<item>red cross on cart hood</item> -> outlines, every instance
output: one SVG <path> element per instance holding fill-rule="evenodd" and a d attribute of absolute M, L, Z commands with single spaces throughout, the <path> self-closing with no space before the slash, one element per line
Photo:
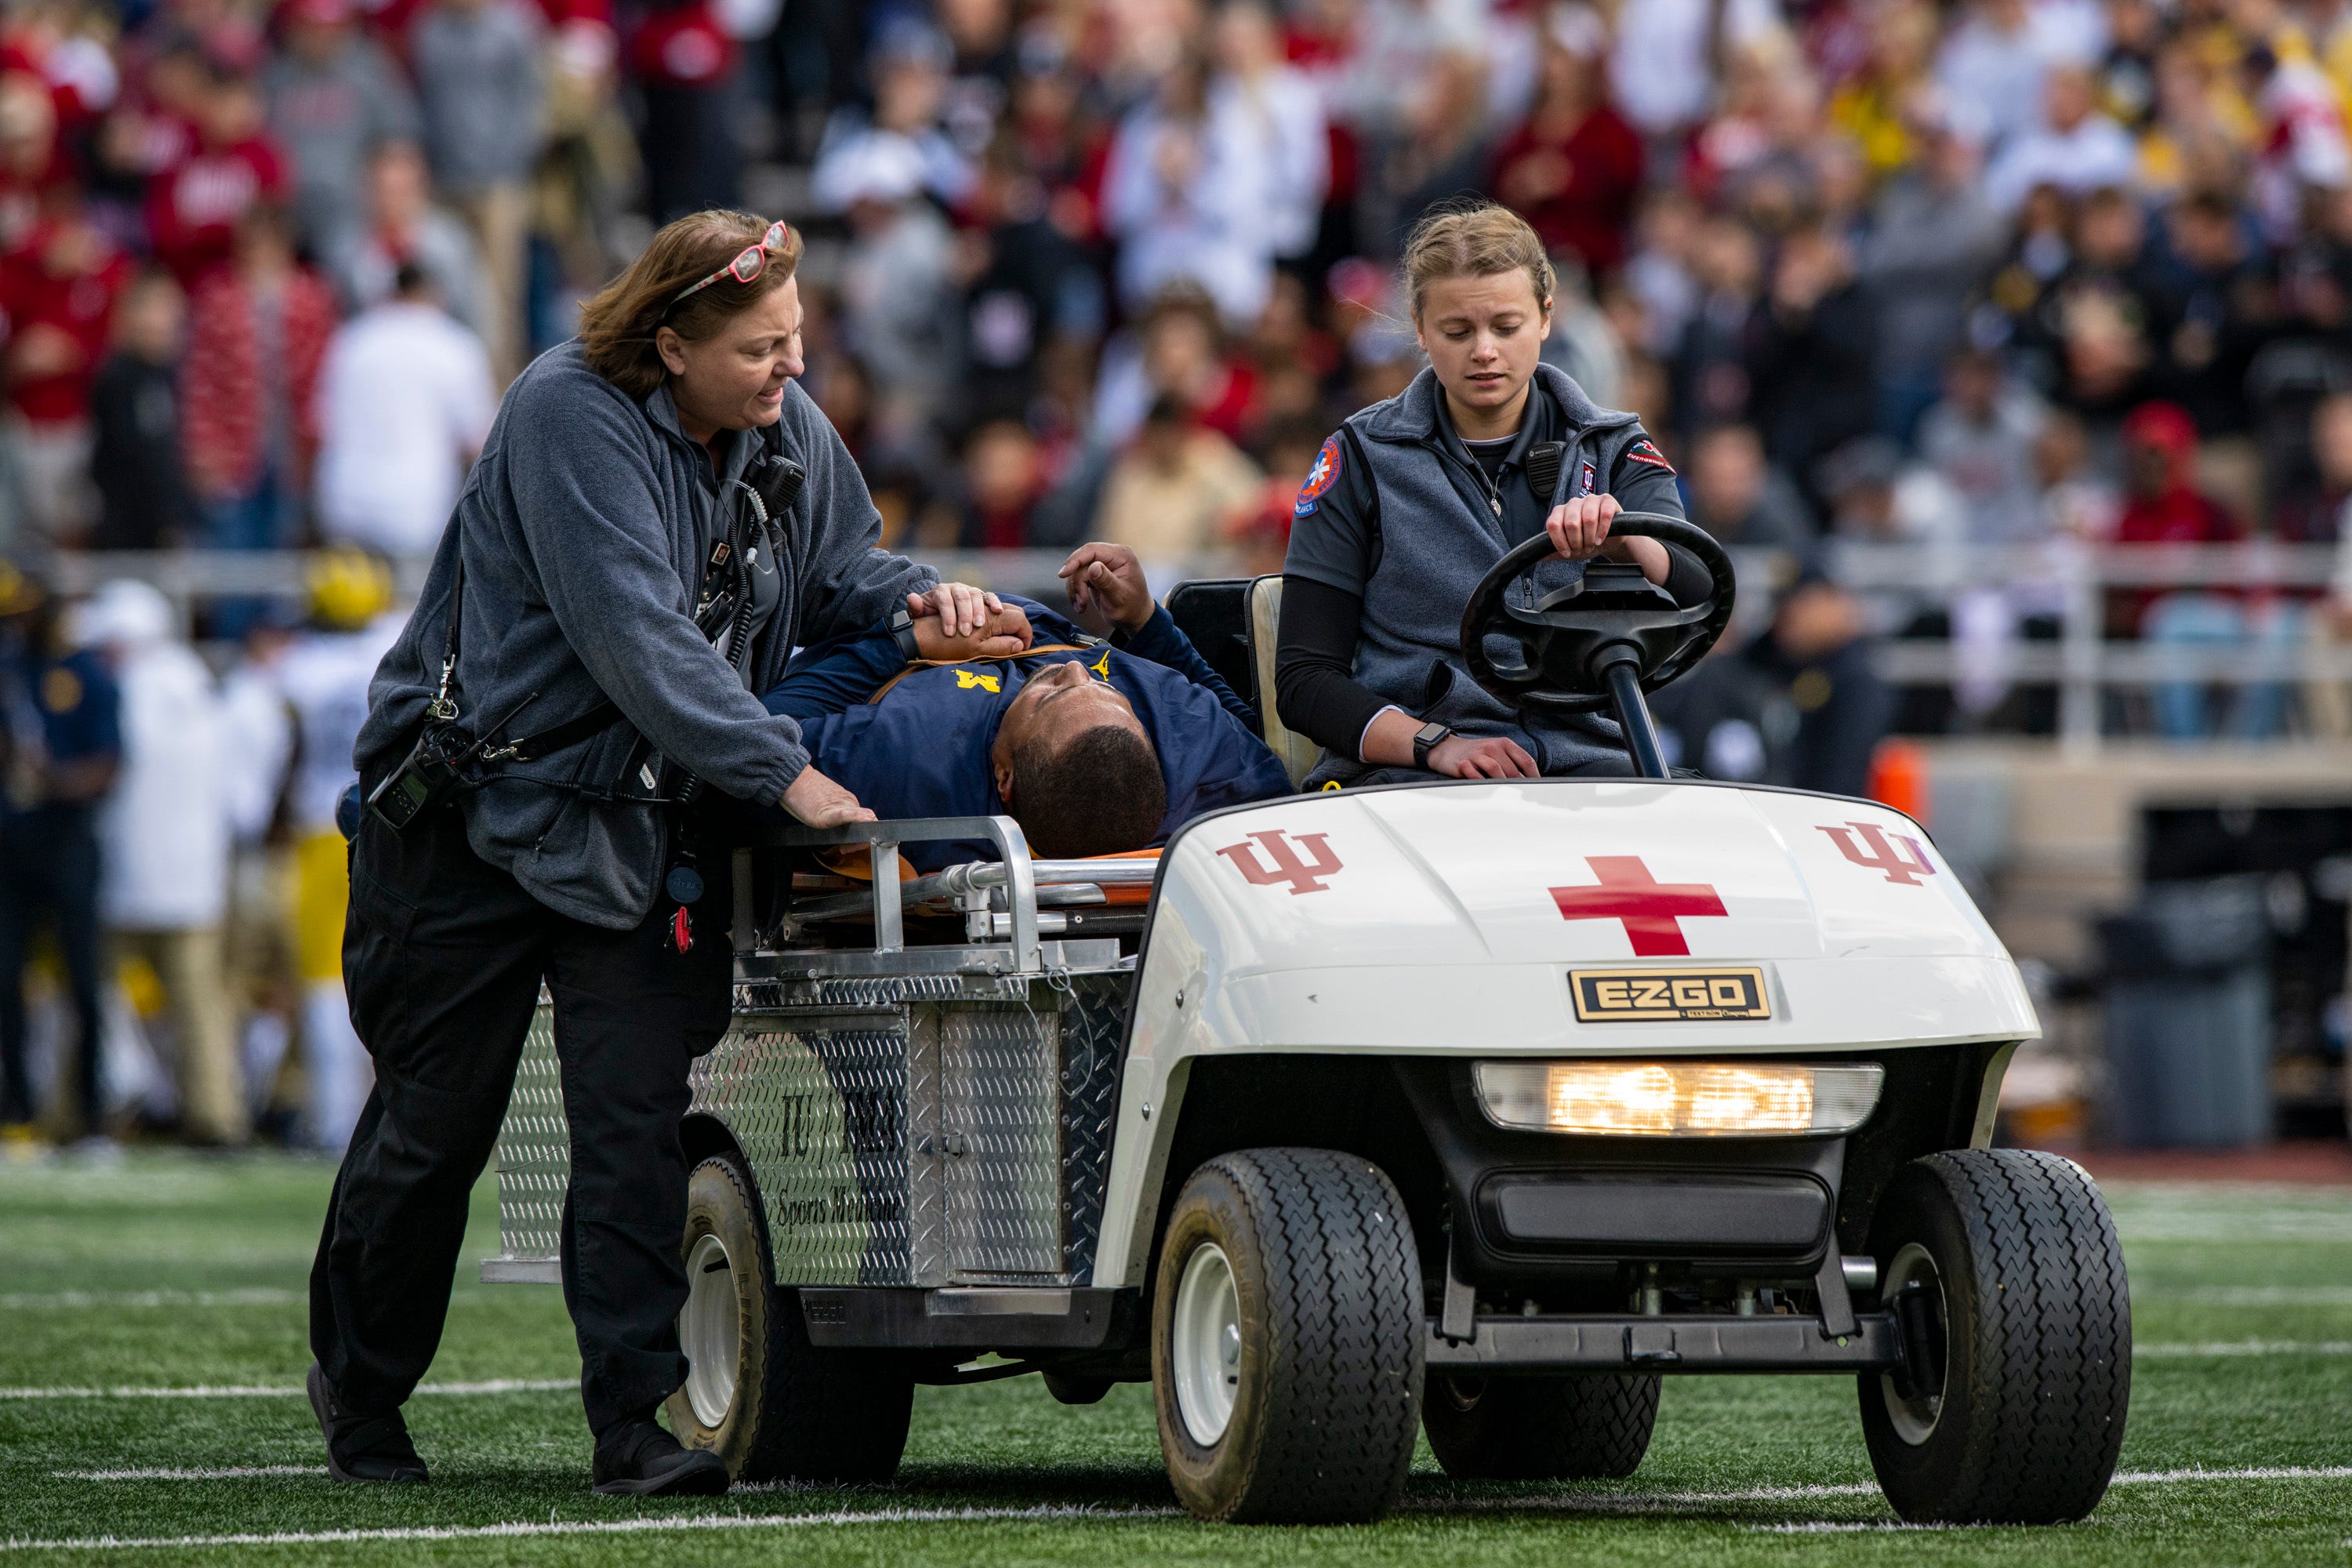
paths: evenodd
<path fill-rule="evenodd" d="M 1159 991 L 1185 990 L 1188 1003 L 1166 1022 L 1256 1047 L 1523 1050 L 1784 1049 L 2031 1037 L 2039 1031 L 2014 965 L 1924 829 L 1905 816 L 1869 803 L 1814 795 L 1700 784 L 1543 780 L 1311 795 L 1197 821 L 1171 845 L 1146 956 L 1139 1042 Z M 1757 971 L 1769 1017 L 1612 1024 L 1578 1018 L 1570 996 L 1572 973 L 1599 970 Z"/>

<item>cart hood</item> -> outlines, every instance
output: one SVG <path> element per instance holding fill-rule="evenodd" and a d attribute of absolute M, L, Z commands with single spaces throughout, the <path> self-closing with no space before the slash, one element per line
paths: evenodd
<path fill-rule="evenodd" d="M 1223 1049 L 1391 1049 L 1493 1054 L 1816 1050 L 2030 1037 L 2039 1031 L 2014 965 L 1923 828 L 1876 804 L 1809 794 L 1696 784 L 1537 780 L 1412 787 L 1299 797 L 1202 819 L 1171 846 L 1145 952 L 1133 1046 L 1140 1054 Z M 1753 970 L 1757 992 L 1741 1016 L 1615 1016 L 1576 1005 L 1576 976 L 1616 971 L 1725 977 Z"/>

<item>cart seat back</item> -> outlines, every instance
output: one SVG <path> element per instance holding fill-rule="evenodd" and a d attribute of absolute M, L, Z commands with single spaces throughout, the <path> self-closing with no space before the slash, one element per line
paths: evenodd
<path fill-rule="evenodd" d="M 1277 711 L 1276 677 L 1279 614 L 1284 582 L 1279 574 L 1265 574 L 1251 581 L 1248 594 L 1249 639 L 1254 678 L 1254 698 L 1262 720 L 1263 738 L 1283 765 L 1294 788 L 1299 787 L 1320 754 L 1317 744 L 1286 727 Z"/>

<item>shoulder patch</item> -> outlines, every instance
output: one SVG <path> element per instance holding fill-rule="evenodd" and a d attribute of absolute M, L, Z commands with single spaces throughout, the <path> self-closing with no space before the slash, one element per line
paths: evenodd
<path fill-rule="evenodd" d="M 1626 449 L 1622 456 L 1628 459 L 1651 465 L 1664 470 L 1670 476 L 1675 471 L 1648 437 L 1637 441 Z"/>
<path fill-rule="evenodd" d="M 1316 460 L 1300 489 L 1294 510 L 1295 518 L 1304 518 L 1312 514 L 1318 508 L 1320 499 L 1328 491 L 1339 477 L 1342 461 L 1340 439 L 1336 433 L 1326 440 L 1319 450 Z"/>

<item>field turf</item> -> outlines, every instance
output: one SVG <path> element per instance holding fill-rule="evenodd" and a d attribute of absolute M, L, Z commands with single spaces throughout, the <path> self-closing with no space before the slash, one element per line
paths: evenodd
<path fill-rule="evenodd" d="M 409 1414 L 434 1484 L 398 1491 L 332 1484 L 299 1386 L 307 1363 L 302 1290 L 331 1172 L 315 1163 L 141 1155 L 116 1172 L 0 1166 L 0 1560 L 11 1563 L 334 1563 L 1255 1564 L 1847 1563 L 2352 1564 L 2352 1189 L 2124 1185 L 2112 1190 L 2132 1270 L 2138 1350 L 2123 1474 L 2090 1522 L 2055 1530 L 1899 1531 L 1870 1480 L 1850 1379 L 1670 1379 L 1650 1458 L 1627 1482 L 1467 1486 L 1449 1483 L 1423 1449 L 1401 1513 L 1376 1528 L 1336 1530 L 1213 1528 L 1176 1512 L 1160 1468 L 1147 1389 L 1121 1388 L 1095 1408 L 1060 1408 L 1034 1379 L 919 1393 L 906 1464 L 892 1487 L 857 1490 L 740 1489 L 724 1499 L 636 1503 L 592 1497 L 570 1331 L 553 1289 L 475 1284 L 471 1260 L 496 1249 L 491 1188 L 483 1184 L 440 1358 Z"/>

